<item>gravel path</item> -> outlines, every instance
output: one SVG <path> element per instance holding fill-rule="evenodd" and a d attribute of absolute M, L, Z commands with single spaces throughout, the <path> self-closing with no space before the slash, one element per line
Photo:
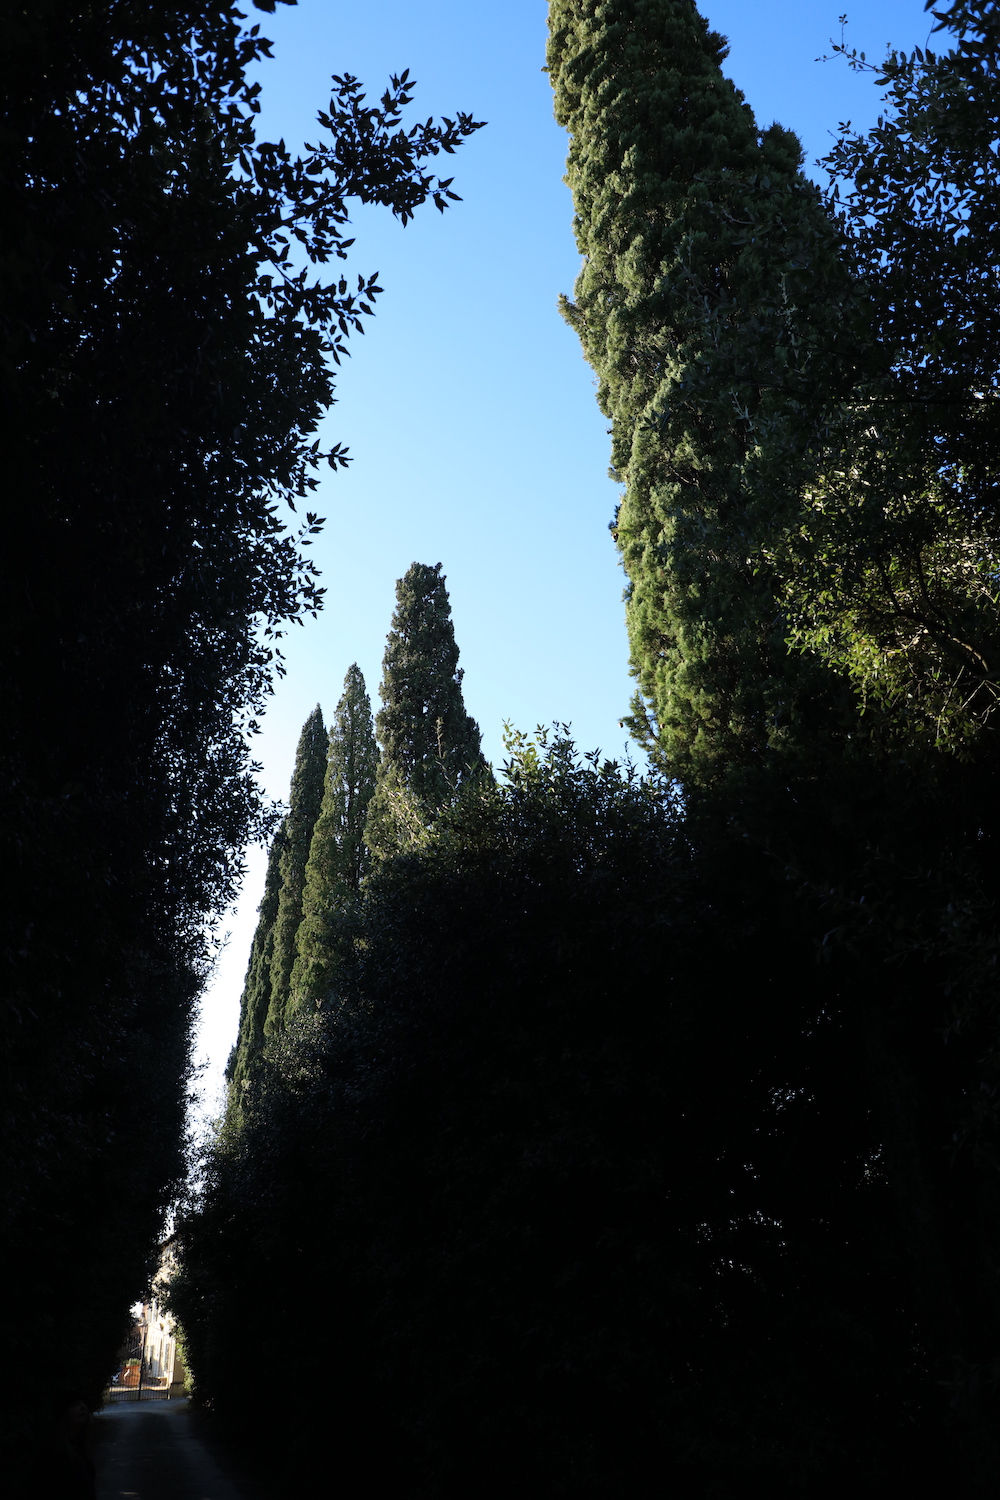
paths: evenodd
<path fill-rule="evenodd" d="M 98 1500 L 251 1500 L 250 1494 L 224 1473 L 217 1458 L 199 1438 L 186 1400 L 125 1403 L 107 1407 L 93 1419 Z"/>

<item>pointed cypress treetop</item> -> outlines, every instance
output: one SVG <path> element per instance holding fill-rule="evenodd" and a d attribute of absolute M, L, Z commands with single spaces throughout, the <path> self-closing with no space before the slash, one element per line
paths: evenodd
<path fill-rule="evenodd" d="M 303 727 L 298 746 L 289 799 L 289 811 L 285 824 L 285 836 L 280 862 L 280 891 L 274 931 L 274 946 L 271 964 L 271 996 L 265 1031 L 268 1036 L 282 1028 L 288 1016 L 291 977 L 296 955 L 296 938 L 302 914 L 302 903 L 306 869 L 313 832 L 321 807 L 327 756 L 327 736 L 318 704 Z"/>
<path fill-rule="evenodd" d="M 475 720 L 466 712 L 461 685 L 463 678 L 441 563 L 434 566 L 413 563 L 396 586 L 397 602 L 385 648 L 381 688 L 382 706 L 375 720 L 385 768 L 427 807 L 438 806 L 462 781 L 481 767 L 481 735 Z"/>
<path fill-rule="evenodd" d="M 370 702 L 361 670 L 354 664 L 349 668 L 331 729 L 323 801 L 313 834 L 306 871 L 301 920 L 297 936 L 297 956 L 291 980 L 291 1007 L 296 1010 L 322 1000 L 330 989 L 335 962 L 335 934 L 338 915 L 351 894 L 356 893 L 369 862 L 364 836 L 369 803 L 374 792 L 379 761 Z"/>
<path fill-rule="evenodd" d="M 548 60 L 557 118 L 571 133 L 567 179 L 575 196 L 577 241 L 585 260 L 567 316 L 599 378 L 599 402 L 612 423 L 612 470 L 626 487 L 615 529 L 630 582 L 627 609 L 633 668 L 653 712 L 650 748 L 664 767 L 690 784 L 713 782 L 734 766 L 759 765 L 763 751 L 808 746 L 819 736 L 831 675 L 787 647 L 778 586 L 768 564 L 768 549 L 795 519 L 809 443 L 821 427 L 824 404 L 850 361 L 847 279 L 838 258 L 837 235 L 814 186 L 799 171 L 801 153 L 795 136 L 776 125 L 760 132 L 742 95 L 720 70 L 727 46 L 689 0 L 551 0 Z"/>

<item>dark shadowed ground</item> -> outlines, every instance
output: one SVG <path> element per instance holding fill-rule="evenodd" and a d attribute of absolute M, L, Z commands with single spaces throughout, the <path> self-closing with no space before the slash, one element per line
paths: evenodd
<path fill-rule="evenodd" d="M 275 1500 L 274 1491 L 260 1486 L 211 1435 L 209 1423 L 184 1400 L 119 1404 L 106 1408 L 93 1419 L 93 1448 L 97 1472 L 97 1500 Z"/>

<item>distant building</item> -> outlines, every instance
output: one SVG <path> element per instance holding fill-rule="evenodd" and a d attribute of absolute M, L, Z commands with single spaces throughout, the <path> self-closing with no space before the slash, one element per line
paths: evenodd
<path fill-rule="evenodd" d="M 153 1280 L 149 1300 L 134 1304 L 132 1310 L 135 1320 L 131 1334 L 120 1352 L 118 1366 L 106 1392 L 106 1399 L 113 1403 L 128 1401 L 183 1397 L 186 1393 L 186 1373 L 178 1345 L 173 1317 L 160 1301 L 175 1264 L 172 1241 L 168 1239 L 161 1248 L 160 1267 Z"/>

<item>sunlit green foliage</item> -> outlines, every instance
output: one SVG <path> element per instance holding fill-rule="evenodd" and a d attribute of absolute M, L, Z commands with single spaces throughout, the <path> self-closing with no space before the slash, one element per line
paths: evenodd
<path fill-rule="evenodd" d="M 585 262 L 566 313 L 599 377 L 598 402 L 612 422 L 612 471 L 625 487 L 615 529 L 628 577 L 627 615 L 633 663 L 650 715 L 638 703 L 634 726 L 658 762 L 688 784 L 712 783 L 772 751 L 802 756 L 841 722 L 848 699 L 818 660 L 790 652 L 766 548 L 797 513 L 798 485 L 829 388 L 849 382 L 852 306 L 832 220 L 799 168 L 801 153 L 795 136 L 775 124 L 760 131 L 742 95 L 721 73 L 727 46 L 687 0 L 551 0 L 548 61 L 558 119 L 571 132 L 567 179 L 574 193 L 576 237 Z"/>
<path fill-rule="evenodd" d="M 259 919 L 252 943 L 246 978 L 242 996 L 238 1037 L 227 1067 L 230 1101 L 238 1104 L 264 1046 L 265 1026 L 271 1003 L 271 969 L 274 952 L 274 932 L 278 911 L 281 885 L 280 864 L 285 838 L 285 819 L 272 840 L 269 852 L 263 896 L 258 910 Z"/>
<path fill-rule="evenodd" d="M 769 554 L 785 575 L 784 607 L 792 644 L 837 666 L 854 684 L 868 737 L 884 750 L 915 748 L 967 757 L 989 751 L 998 696 L 995 667 L 1000 651 L 1000 541 L 992 514 L 969 518 L 944 473 L 935 472 L 933 448 L 918 449 L 913 431 L 901 430 L 896 415 L 874 409 L 871 428 L 805 490 L 801 522 Z"/>
<path fill-rule="evenodd" d="M 440 564 L 433 566 L 413 563 L 396 586 L 396 605 L 385 648 L 376 731 L 382 754 L 376 790 L 369 809 L 367 842 L 374 853 L 392 853 L 401 848 L 419 846 L 436 809 L 453 795 L 461 784 L 482 769 L 480 730 L 465 708 L 450 602 Z"/>

